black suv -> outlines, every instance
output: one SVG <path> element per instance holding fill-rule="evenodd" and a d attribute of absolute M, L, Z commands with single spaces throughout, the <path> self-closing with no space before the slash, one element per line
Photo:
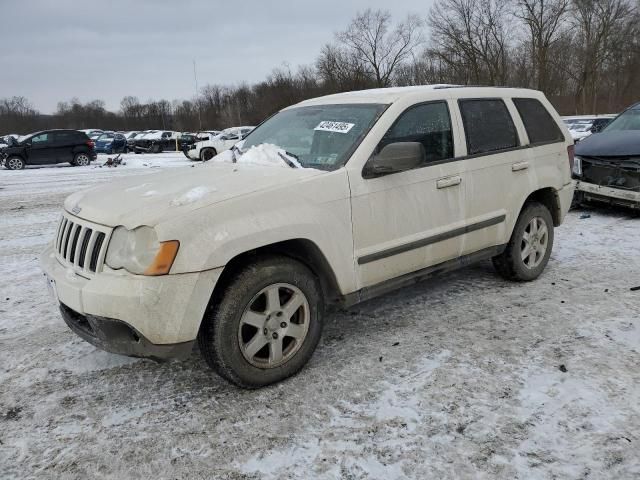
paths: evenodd
<path fill-rule="evenodd" d="M 74 130 L 64 130 L 60 129 L 37 132 L 27 136 L 19 142 L 14 140 L 6 147 L 0 153 L 5 168 L 12 170 L 22 169 L 27 165 L 34 165 L 51 164 L 67 162 L 74 166 L 84 166 L 89 165 L 91 160 L 95 160 L 97 156 L 94 148 L 95 144 L 85 133 Z"/>

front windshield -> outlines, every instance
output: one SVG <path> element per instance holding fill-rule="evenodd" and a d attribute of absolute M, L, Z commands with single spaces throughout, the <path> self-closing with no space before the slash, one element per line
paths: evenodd
<path fill-rule="evenodd" d="M 609 125 L 602 130 L 607 132 L 614 131 L 636 130 L 640 130 L 640 109 L 635 109 L 635 108 L 626 111 L 613 120 Z"/>
<path fill-rule="evenodd" d="M 115 139 L 113 134 L 102 134 L 97 137 L 97 141 L 107 141 Z"/>
<path fill-rule="evenodd" d="M 344 164 L 387 106 L 380 104 L 337 104 L 300 107 L 282 111 L 267 120 L 248 135 L 242 147 L 244 151 L 261 144 L 273 144 L 295 156 L 301 166 L 330 170 L 340 167 Z"/>

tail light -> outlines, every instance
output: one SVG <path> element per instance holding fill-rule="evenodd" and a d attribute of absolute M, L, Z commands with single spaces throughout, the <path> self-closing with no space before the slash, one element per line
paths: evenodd
<path fill-rule="evenodd" d="M 572 144 L 567 147 L 567 151 L 570 168 L 570 171 L 573 171 L 575 155 L 574 154 L 575 150 L 575 146 Z"/>
<path fill-rule="evenodd" d="M 88 140 L 86 143 L 92 150 L 95 146 L 95 142 L 93 140 Z"/>

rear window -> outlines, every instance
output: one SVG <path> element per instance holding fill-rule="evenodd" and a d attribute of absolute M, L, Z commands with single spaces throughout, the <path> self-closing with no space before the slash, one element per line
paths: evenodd
<path fill-rule="evenodd" d="M 459 101 L 467 142 L 468 155 L 474 155 L 517 147 L 518 141 L 516 129 L 506 106 L 501 99 L 471 99 Z"/>
<path fill-rule="evenodd" d="M 555 142 L 564 140 L 563 134 L 550 114 L 539 100 L 531 98 L 514 98 L 513 101 L 519 113 L 524 125 L 531 144 Z"/>

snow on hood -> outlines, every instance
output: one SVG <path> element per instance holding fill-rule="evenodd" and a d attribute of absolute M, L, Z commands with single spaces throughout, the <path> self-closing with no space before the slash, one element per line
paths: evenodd
<path fill-rule="evenodd" d="M 250 147 L 243 155 L 235 149 L 225 151 L 212 158 L 210 161 L 221 163 L 235 163 L 245 165 L 271 166 L 287 168 L 292 168 L 287 162 L 288 159 L 296 168 L 303 168 L 295 158 L 287 154 L 286 151 L 272 144 L 265 144 Z M 287 160 L 283 159 L 284 156 Z"/>
<path fill-rule="evenodd" d="M 193 210 L 264 190 L 292 184 L 323 173 L 321 170 L 302 168 L 291 168 L 281 161 L 286 168 L 275 168 L 274 162 L 257 164 L 217 162 L 209 162 L 195 166 L 168 170 L 157 170 L 153 173 L 129 177 L 71 195 L 65 201 L 65 209 L 70 212 L 77 207 L 81 209 L 77 216 L 86 220 L 113 227 L 120 225 L 132 228 L 142 225 L 153 226 L 161 222 Z"/>
<path fill-rule="evenodd" d="M 625 131 L 606 131 L 591 135 L 585 139 L 580 141 L 575 147 L 575 154 L 579 156 L 640 156 L 640 131 L 627 130 Z"/>

